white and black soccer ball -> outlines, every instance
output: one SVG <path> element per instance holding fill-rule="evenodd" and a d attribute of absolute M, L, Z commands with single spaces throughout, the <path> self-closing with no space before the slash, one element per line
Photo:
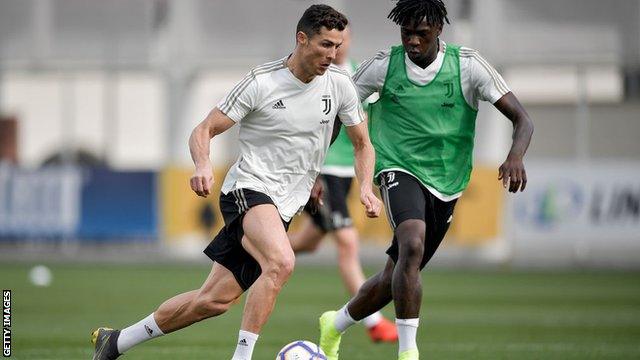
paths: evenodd
<path fill-rule="evenodd" d="M 276 360 L 326 360 L 327 358 L 323 351 L 317 345 L 312 342 L 303 340 L 298 340 L 300 341 L 295 341 L 284 346 L 277 355 Z"/>

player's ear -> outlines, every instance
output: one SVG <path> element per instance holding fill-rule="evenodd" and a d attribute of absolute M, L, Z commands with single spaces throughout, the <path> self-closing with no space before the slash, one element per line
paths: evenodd
<path fill-rule="evenodd" d="M 443 25 L 441 24 L 439 24 L 436 29 L 437 33 L 438 38 L 441 34 L 443 29 Z"/>
<path fill-rule="evenodd" d="M 306 45 L 308 41 L 308 37 L 307 34 L 302 31 L 298 31 L 296 35 L 296 42 L 301 45 Z"/>

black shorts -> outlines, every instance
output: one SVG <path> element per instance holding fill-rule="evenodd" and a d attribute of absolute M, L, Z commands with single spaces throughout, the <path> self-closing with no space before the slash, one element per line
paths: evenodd
<path fill-rule="evenodd" d="M 442 241 L 449 227 L 457 199 L 447 202 L 442 201 L 435 196 L 414 177 L 406 173 L 397 171 L 388 171 L 380 174 L 378 178 L 380 183 L 380 190 L 389 222 L 394 230 L 404 221 L 412 219 L 424 220 L 426 227 L 424 253 L 420 268 L 422 269 L 432 257 Z M 398 259 L 399 247 L 397 238 L 395 234 L 392 243 L 386 252 L 395 263 Z"/>
<path fill-rule="evenodd" d="M 323 197 L 324 205 L 316 210 L 308 203 L 304 210 L 310 215 L 315 225 L 325 232 L 330 232 L 339 229 L 352 226 L 353 222 L 349 214 L 347 203 L 347 199 L 353 179 L 352 177 L 341 177 L 330 175 L 320 175 L 320 180 L 323 181 L 324 189 Z"/>
<path fill-rule="evenodd" d="M 241 241 L 244 234 L 242 223 L 243 218 L 246 212 L 252 207 L 263 204 L 274 204 L 273 200 L 268 196 L 262 193 L 248 189 L 238 189 L 225 194 L 221 194 L 220 199 L 220 208 L 224 219 L 225 225 L 205 249 L 204 253 L 212 260 L 220 264 L 232 272 L 238 283 L 245 291 L 254 283 L 261 273 L 261 268 L 258 262 L 243 248 Z M 290 223 L 283 220 L 283 224 L 287 230 Z"/>

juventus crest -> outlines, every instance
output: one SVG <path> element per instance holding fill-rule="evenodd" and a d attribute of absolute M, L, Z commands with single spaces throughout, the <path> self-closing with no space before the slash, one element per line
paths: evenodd
<path fill-rule="evenodd" d="M 324 106 L 323 113 L 324 115 L 328 115 L 331 111 L 332 107 L 332 104 L 330 95 L 323 95 L 322 97 L 322 101 Z"/>

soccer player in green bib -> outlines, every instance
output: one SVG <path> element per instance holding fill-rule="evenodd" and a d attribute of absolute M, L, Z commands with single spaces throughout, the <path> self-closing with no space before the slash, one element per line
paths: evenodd
<path fill-rule="evenodd" d="M 350 326 L 394 301 L 399 339 L 399 360 L 417 360 L 419 355 L 416 339 L 422 295 L 420 272 L 434 254 L 449 227 L 456 201 L 468 185 L 471 172 L 476 118 L 479 101 L 489 101 L 514 124 L 513 143 L 507 158 L 499 169 L 498 178 L 511 193 L 524 190 L 527 181 L 523 160 L 533 132 L 533 125 L 527 113 L 496 70 L 473 49 L 447 44 L 439 39 L 445 22 L 449 23 L 446 7 L 442 0 L 399 0 L 389 15 L 390 19 L 400 26 L 402 45 L 381 52 L 361 65 L 353 78 L 361 101 L 377 91 L 381 98 L 369 107 L 370 134 L 376 153 L 375 177 L 379 184 L 389 221 L 394 231 L 394 238 L 387 252 L 389 258 L 384 269 L 366 281 L 355 296 L 341 310 L 325 312 L 320 318 L 320 345 L 329 360 L 337 360 L 341 334 Z"/>

